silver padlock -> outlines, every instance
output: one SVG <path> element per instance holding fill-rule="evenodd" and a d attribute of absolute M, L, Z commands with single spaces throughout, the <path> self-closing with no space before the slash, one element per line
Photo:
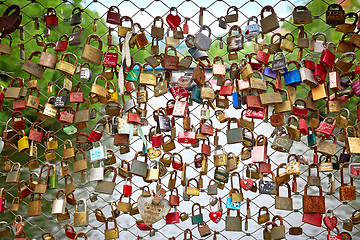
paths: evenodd
<path fill-rule="evenodd" d="M 195 36 L 194 43 L 195 47 L 200 50 L 204 51 L 208 51 L 210 48 L 212 41 L 210 37 L 211 35 L 211 29 L 207 26 L 206 25 L 202 25 L 200 29 L 200 32 Z M 207 36 L 201 32 L 204 30 L 207 30 L 208 32 L 208 36 Z"/>
<path fill-rule="evenodd" d="M 52 213 L 53 215 L 64 214 L 65 212 L 66 201 L 65 198 L 65 191 L 63 190 L 59 190 L 56 195 L 56 199 L 53 202 L 52 209 Z M 59 195 L 61 193 L 63 194 L 61 198 Z"/>
<path fill-rule="evenodd" d="M 327 195 L 331 195 L 335 193 L 335 181 L 333 177 L 333 175 L 334 174 L 330 173 L 328 175 L 328 190 Z"/>
<path fill-rule="evenodd" d="M 80 74 L 80 80 L 86 81 L 90 81 L 91 79 L 92 71 L 91 73 L 90 64 L 86 62 L 82 64 Z"/>
<path fill-rule="evenodd" d="M 101 161 L 99 161 L 99 167 L 94 167 L 94 162 L 91 163 L 92 167 L 91 166 L 90 172 L 89 181 L 95 181 L 104 180 L 104 171 L 103 162 Z"/>
<path fill-rule="evenodd" d="M 189 201 L 190 199 L 190 194 L 189 196 L 186 192 L 186 188 L 184 186 L 183 191 L 183 200 L 185 201 Z"/>

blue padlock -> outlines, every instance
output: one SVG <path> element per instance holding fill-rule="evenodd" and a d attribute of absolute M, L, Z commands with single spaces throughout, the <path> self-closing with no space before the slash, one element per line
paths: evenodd
<path fill-rule="evenodd" d="M 226 208 L 236 210 L 240 210 L 241 204 L 241 202 L 235 202 L 237 203 L 232 202 L 232 201 L 231 197 L 227 197 Z"/>
<path fill-rule="evenodd" d="M 192 100 L 200 104 L 204 103 L 203 102 L 203 100 L 200 96 L 201 92 L 200 93 L 200 88 L 196 86 L 194 86 L 191 92 L 191 98 L 190 96 L 191 100 Z"/>
<path fill-rule="evenodd" d="M 278 74 L 271 69 L 272 68 L 266 67 L 265 67 L 263 72 L 264 76 L 268 77 L 272 79 L 276 79 L 277 75 Z"/>
<path fill-rule="evenodd" d="M 285 85 L 295 86 L 300 84 L 302 82 L 301 79 L 299 68 L 299 64 L 295 61 L 291 61 L 289 64 L 293 63 L 297 65 L 298 68 L 294 70 L 288 71 L 284 73 L 284 77 Z"/>
<path fill-rule="evenodd" d="M 232 93 L 233 103 L 233 107 L 236 109 L 240 109 L 242 108 L 241 103 L 241 97 L 239 93 L 238 92 L 234 92 Z"/>
<path fill-rule="evenodd" d="M 202 51 L 198 49 L 195 47 L 191 48 L 189 48 L 188 51 L 195 60 L 202 60 L 208 57 L 208 56 L 205 51 Z"/>

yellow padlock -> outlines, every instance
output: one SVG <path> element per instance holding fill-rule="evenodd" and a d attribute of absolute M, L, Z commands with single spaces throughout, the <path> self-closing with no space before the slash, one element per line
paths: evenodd
<path fill-rule="evenodd" d="M 28 138 L 25 134 L 25 132 L 23 129 L 22 132 L 23 136 L 18 140 L 18 151 L 20 152 L 24 152 L 28 150 L 29 148 L 29 142 Z"/>

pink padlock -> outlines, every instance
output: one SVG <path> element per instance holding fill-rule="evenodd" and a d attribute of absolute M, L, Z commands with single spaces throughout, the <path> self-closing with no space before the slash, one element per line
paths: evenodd
<path fill-rule="evenodd" d="M 300 118 L 299 121 L 299 129 L 302 135 L 308 135 L 308 128 L 306 120 L 302 118 Z"/>
<path fill-rule="evenodd" d="M 335 124 L 335 119 L 332 117 L 326 117 L 319 125 L 317 129 L 316 130 L 316 135 L 320 137 L 329 138 L 333 131 L 335 127 L 334 122 Z M 331 123 L 327 122 L 330 121 L 329 120 L 333 122 Z"/>
<path fill-rule="evenodd" d="M 0 195 L 0 213 L 4 213 L 5 212 L 6 204 L 5 194 L 6 192 L 5 188 L 1 188 Z"/>
<path fill-rule="evenodd" d="M 332 91 L 336 92 L 341 90 L 340 77 L 340 75 L 335 71 L 331 71 L 333 72 L 329 72 L 329 87 Z"/>
<path fill-rule="evenodd" d="M 267 158 L 267 139 L 264 135 L 260 134 L 256 139 L 256 142 L 254 147 L 253 145 L 252 156 L 252 162 L 255 163 L 262 163 L 266 162 Z"/>

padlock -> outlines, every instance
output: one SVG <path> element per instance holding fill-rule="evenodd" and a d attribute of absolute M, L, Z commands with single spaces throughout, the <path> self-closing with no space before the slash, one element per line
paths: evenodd
<path fill-rule="evenodd" d="M 340 58 L 336 59 L 335 64 L 335 68 L 338 73 L 343 73 L 347 72 L 351 69 L 354 64 L 355 58 L 356 60 L 356 55 L 352 52 L 347 52 L 349 53 L 344 53 Z M 351 58 L 352 59 L 348 60 L 344 58 L 349 57 L 350 56 Z M 333 91 L 331 84 L 331 81 L 330 83 L 330 87 Z M 337 90 L 340 90 L 340 86 L 338 86 Z M 339 77 L 339 83 L 340 81 L 340 75 Z M 330 75 L 329 78 L 330 80 Z"/>
<path fill-rule="evenodd" d="M 59 190 L 56 195 L 56 197 L 54 201 L 53 200 L 52 211 L 51 213 L 54 215 L 64 214 L 65 212 L 66 201 L 65 198 L 65 191 L 63 190 Z M 58 197 L 60 197 L 59 193 L 62 193 L 62 199 Z"/>
<path fill-rule="evenodd" d="M 30 197 L 30 200 L 28 204 L 28 210 L 27 212 L 28 216 L 37 216 L 41 215 L 41 202 L 42 204 L 41 198 L 41 194 L 38 194 L 32 193 Z M 37 200 L 33 199 L 35 198 L 35 195 L 37 195 Z"/>
<path fill-rule="evenodd" d="M 237 51 L 244 49 L 244 35 L 242 34 L 240 26 L 236 25 L 235 25 L 231 27 L 229 31 L 229 36 L 228 36 L 226 41 L 227 43 L 227 50 L 229 54 L 229 59 L 231 54 L 236 54 L 236 59 L 233 60 L 236 60 L 237 58 Z M 235 31 L 237 31 L 236 35 L 232 33 Z"/>
<path fill-rule="evenodd" d="M 293 202 L 291 196 L 291 189 L 289 184 L 285 182 L 281 182 L 277 183 L 277 193 L 275 199 L 275 208 L 278 209 L 290 211 L 294 210 L 293 209 Z M 285 185 L 287 187 L 288 193 L 287 197 L 281 197 L 280 194 L 279 189 L 281 185 Z"/>
<path fill-rule="evenodd" d="M 284 239 L 286 235 L 285 232 L 285 226 L 283 224 L 283 218 L 279 215 L 275 215 L 272 220 L 272 223 L 276 224 L 272 226 L 271 233 L 271 239 Z M 276 219 L 279 219 L 280 223 L 278 226 L 275 222 L 276 220 Z"/>
<path fill-rule="evenodd" d="M 263 177 L 264 173 L 260 173 L 259 191 L 259 193 L 266 194 L 270 194 L 274 195 L 277 194 L 277 185 L 275 181 L 275 176 L 273 172 L 270 174 L 272 175 L 272 179 L 271 181 L 263 180 Z"/>
<path fill-rule="evenodd" d="M 240 216 L 240 212 L 239 210 L 235 210 L 237 213 L 237 215 L 233 217 L 231 216 L 230 215 L 230 209 L 227 209 L 227 214 L 225 222 L 225 230 L 228 231 L 232 231 L 241 232 L 242 230 L 242 217 Z"/>
<path fill-rule="evenodd" d="M 295 39 L 293 35 L 290 33 L 286 33 L 282 38 L 281 44 L 280 45 L 280 49 L 288 52 L 293 52 L 293 51 L 295 47 L 295 42 L 294 44 Z M 292 37 L 292 41 L 289 40 L 288 41 L 287 36 L 291 36 Z"/>
<path fill-rule="evenodd" d="M 202 51 L 208 51 L 210 48 L 212 41 L 210 37 L 211 35 L 211 30 L 208 26 L 204 25 L 203 24 L 200 28 L 200 30 L 197 35 L 196 35 L 194 40 L 194 44 L 196 48 Z M 209 34 L 207 36 L 201 32 L 203 31 L 203 30 L 207 30 Z"/>
<path fill-rule="evenodd" d="M 269 5 L 263 7 L 260 13 L 261 18 L 260 20 L 260 24 L 262 29 L 262 33 L 265 34 L 277 29 L 278 27 L 279 29 L 279 24 L 277 16 L 273 8 Z M 272 13 L 264 18 L 264 12 L 266 11 L 270 11 Z"/>
<path fill-rule="evenodd" d="M 108 12 L 107 11 L 106 22 L 108 23 L 118 25 L 120 24 L 120 17 L 121 17 L 119 8 L 116 6 L 110 6 Z"/>
<path fill-rule="evenodd" d="M 188 179 L 186 187 L 186 192 L 188 195 L 195 196 L 199 196 L 200 192 L 199 186 L 199 182 L 194 178 L 189 178 L 191 179 Z M 195 181 L 196 185 L 195 187 L 191 187 L 190 184 L 191 181 Z"/>
<path fill-rule="evenodd" d="M 52 7 L 46 9 L 45 19 L 45 22 L 47 27 L 57 27 L 58 25 L 58 19 L 57 14 L 55 8 L 50 8 Z"/>
<path fill-rule="evenodd" d="M 331 25 L 340 25 L 345 23 L 345 12 L 340 4 L 329 4 L 326 11 L 326 24 Z"/>
<path fill-rule="evenodd" d="M 280 52 L 278 52 L 274 54 L 272 64 L 272 70 L 282 70 L 286 68 L 287 66 L 287 64 L 284 53 Z"/>
<path fill-rule="evenodd" d="M 312 15 L 310 10 L 305 6 L 296 6 L 293 10 L 292 14 L 293 18 L 293 23 L 296 24 L 302 24 L 304 25 L 313 23 L 312 22 Z"/>
<path fill-rule="evenodd" d="M 81 55 L 81 59 L 82 59 L 88 62 L 97 66 L 99 66 L 101 63 L 103 53 L 102 50 L 102 42 L 99 36 L 95 34 L 92 34 L 88 36 Z M 97 40 L 99 44 L 98 48 L 96 48 L 90 45 L 91 38 L 92 40 L 93 38 L 96 42 Z"/>
<path fill-rule="evenodd" d="M 21 165 L 19 163 L 15 163 L 11 166 L 10 170 L 7 175 L 6 178 L 5 182 L 8 183 L 18 183 L 19 181 L 20 175 L 20 171 Z M 3 195 L 5 194 L 3 192 L 2 196 Z M 4 199 L 5 196 L 3 196 Z M 2 211 L 0 211 L 0 212 L 4 212 Z M 15 169 L 16 166 L 16 171 Z M 5 205 L 4 206 L 5 208 Z"/>
<path fill-rule="evenodd" d="M 335 44 L 331 42 L 330 41 L 327 45 L 326 49 L 323 50 L 320 57 L 319 62 L 321 64 L 331 69 L 333 67 L 336 57 L 334 53 L 336 48 Z M 330 52 L 330 47 L 333 47 L 333 50 L 331 51 Z"/>
<path fill-rule="evenodd" d="M 327 138 L 329 138 L 333 131 L 335 127 L 336 120 L 334 118 L 330 117 L 326 117 L 319 125 L 316 131 L 317 136 Z M 330 120 L 333 123 L 329 123 Z"/>
<path fill-rule="evenodd" d="M 87 204 L 85 200 L 83 199 L 79 199 L 77 203 L 76 202 L 76 207 L 74 215 L 74 227 L 85 227 L 88 225 L 89 221 L 89 216 L 87 208 Z M 79 209 L 80 205 L 83 205 L 84 207 L 83 211 L 80 211 Z M 76 240 L 76 237 L 75 238 Z"/>
<path fill-rule="evenodd" d="M 191 219 L 192 225 L 195 225 L 200 223 L 203 222 L 203 214 L 201 212 L 201 205 L 198 203 L 194 203 L 192 206 L 192 214 Z M 199 210 L 199 214 L 197 214 L 195 215 L 196 208 L 195 210 L 196 205 L 197 206 Z"/>
<path fill-rule="evenodd" d="M 322 53 L 323 50 L 326 49 L 327 43 L 327 37 L 325 33 L 321 32 L 316 32 L 318 33 L 313 34 L 310 43 L 309 50 L 312 51 L 319 53 Z M 324 40 L 320 41 L 316 39 L 320 36 L 321 36 L 325 39 Z"/>
<path fill-rule="evenodd" d="M 242 141 L 243 140 L 243 136 L 241 127 L 240 126 L 240 122 L 238 119 L 234 118 L 230 118 L 228 121 L 227 125 L 227 129 L 226 133 L 227 137 L 227 143 L 230 144 L 238 143 Z M 237 124 L 237 128 L 230 129 L 230 125 L 232 122 L 236 122 Z"/>
<path fill-rule="evenodd" d="M 104 169 L 103 175 L 105 176 L 106 172 L 113 172 L 113 176 L 112 181 L 104 180 L 99 180 L 95 188 L 95 192 L 100 193 L 111 195 L 112 195 L 113 192 L 115 187 L 115 180 L 117 175 L 117 171 L 115 167 L 109 166 L 105 168 Z"/>
<path fill-rule="evenodd" d="M 109 45 L 108 46 L 107 51 L 105 52 L 102 64 L 103 64 L 104 67 L 116 68 L 118 60 L 118 49 L 116 45 L 111 45 L 113 44 Z M 116 52 L 110 52 L 111 50 Z"/>

